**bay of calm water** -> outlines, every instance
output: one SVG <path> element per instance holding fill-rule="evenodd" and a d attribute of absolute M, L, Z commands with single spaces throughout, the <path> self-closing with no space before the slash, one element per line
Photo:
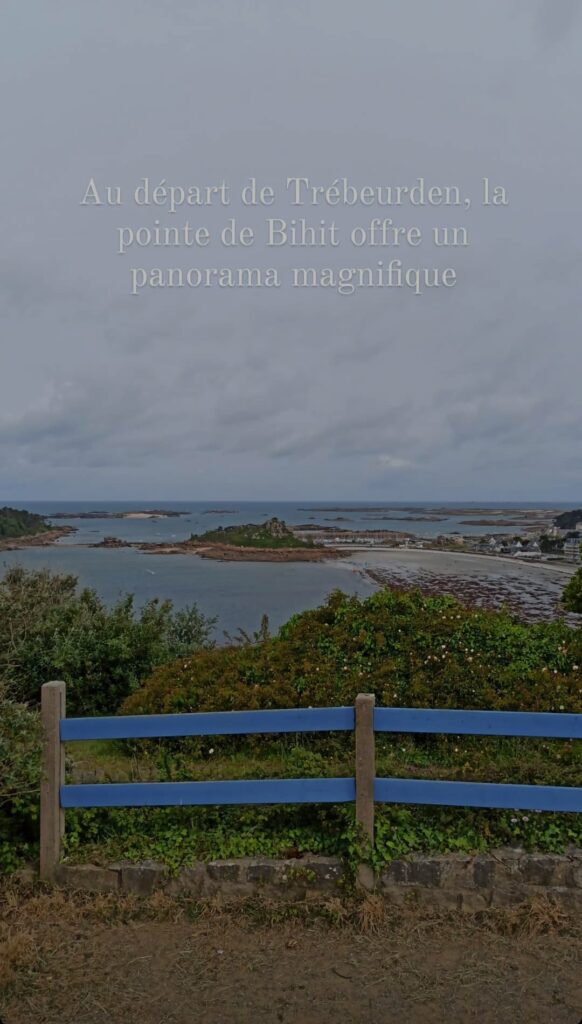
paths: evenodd
<path fill-rule="evenodd" d="M 171 599 L 178 608 L 194 603 L 207 615 L 217 617 L 216 637 L 220 642 L 223 630 L 233 633 L 240 627 L 249 632 L 258 628 L 263 614 L 268 614 L 272 629 L 276 629 L 296 613 L 321 604 L 334 589 L 365 596 L 373 592 L 377 587 L 361 573 L 340 562 L 314 563 L 255 563 L 211 561 L 188 555 L 152 555 L 129 548 L 116 550 L 84 548 L 75 545 L 96 543 L 107 535 L 135 541 L 181 540 L 219 525 L 262 521 L 275 515 L 294 523 L 308 520 L 290 516 L 287 506 L 264 504 L 221 504 L 172 502 L 5 502 L 49 517 L 54 512 L 71 512 L 71 518 L 57 521 L 59 525 L 73 525 L 78 531 L 52 546 L 0 553 L 0 576 L 8 566 L 19 564 L 29 569 L 47 568 L 52 571 L 77 575 L 80 586 L 93 587 L 109 606 L 124 593 L 133 593 L 139 606 L 151 598 Z M 75 513 L 99 510 L 111 512 L 141 510 L 146 508 L 171 509 L 189 513 L 183 517 L 157 520 L 78 520 Z M 204 514 L 207 509 L 239 509 L 231 515 Z"/>
<path fill-rule="evenodd" d="M 208 529 L 240 523 L 263 522 L 274 515 L 292 525 L 307 523 L 356 529 L 404 530 L 424 536 L 453 532 L 486 533 L 485 527 L 461 525 L 461 518 L 437 512 L 440 522 L 409 521 L 408 516 L 431 514 L 428 503 L 259 502 L 42 502 L 5 502 L 49 517 L 56 512 L 70 512 L 70 518 L 58 520 L 59 525 L 70 524 L 78 531 L 51 547 L 0 553 L 0 576 L 9 565 L 19 564 L 31 569 L 45 568 L 77 575 L 80 585 L 93 587 L 109 605 L 124 593 L 133 593 L 139 606 L 149 598 L 171 599 L 178 608 L 195 602 L 205 614 L 218 617 L 217 639 L 222 638 L 222 629 L 233 633 L 239 626 L 248 631 L 258 628 L 262 614 L 268 613 L 272 628 L 277 628 L 294 613 L 320 605 L 333 589 L 366 596 L 377 587 L 352 565 L 341 562 L 307 563 L 246 563 L 211 561 L 188 555 L 151 555 L 130 548 L 117 550 L 84 548 L 75 545 L 97 543 L 107 535 L 130 541 L 159 541 L 182 540 Z M 178 518 L 160 519 L 77 519 L 77 513 L 96 511 L 137 511 L 150 508 L 169 509 L 186 513 Z M 501 503 L 449 503 L 449 508 L 504 508 Z M 506 508 L 572 508 L 572 504 L 510 504 Z M 434 509 L 444 510 L 447 503 L 434 503 Z"/>

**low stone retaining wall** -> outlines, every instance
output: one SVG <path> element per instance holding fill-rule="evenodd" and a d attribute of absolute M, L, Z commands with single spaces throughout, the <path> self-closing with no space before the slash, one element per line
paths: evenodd
<path fill-rule="evenodd" d="M 563 855 L 530 854 L 520 849 L 506 848 L 476 856 L 463 855 L 419 856 L 391 862 L 374 879 L 374 891 L 397 904 L 420 903 L 435 907 L 474 913 L 492 906 L 505 906 L 524 901 L 538 894 L 550 897 L 571 913 L 582 912 L 582 850 L 572 849 Z M 342 862 L 335 858 L 305 856 L 297 859 L 281 860 L 249 858 L 197 863 L 172 876 L 163 865 L 152 862 L 136 864 L 122 863 L 105 866 L 60 864 L 57 874 L 57 883 L 68 888 L 96 891 L 116 890 L 146 895 L 160 889 L 171 894 L 205 898 L 219 893 L 229 897 L 265 895 L 291 899 L 302 898 L 310 894 L 339 893 L 349 884 L 349 877 Z"/>

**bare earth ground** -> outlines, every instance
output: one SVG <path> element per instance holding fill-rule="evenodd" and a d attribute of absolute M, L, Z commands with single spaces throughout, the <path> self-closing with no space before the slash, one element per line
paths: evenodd
<path fill-rule="evenodd" d="M 325 919 L 299 905 L 282 912 L 274 905 L 256 903 L 226 907 L 179 903 L 160 893 L 141 903 L 136 897 L 107 894 L 91 897 L 7 892 L 0 913 L 0 1014 L 3 1024 L 223 1024 L 350 1024 L 404 1022 L 462 1024 L 579 1024 L 582 1017 L 582 930 L 549 904 L 492 912 L 480 920 L 452 915 L 433 917 L 419 910 L 388 909 L 372 896 L 348 912 L 338 898 L 327 900 Z"/>

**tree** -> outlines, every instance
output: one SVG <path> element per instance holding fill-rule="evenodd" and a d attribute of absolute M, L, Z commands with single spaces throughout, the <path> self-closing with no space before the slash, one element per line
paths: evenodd
<path fill-rule="evenodd" d="M 540 550 L 544 553 L 553 553 L 558 554 L 563 552 L 564 542 L 563 538 L 551 537 L 547 534 L 542 534 L 540 537 Z"/>
<path fill-rule="evenodd" d="M 564 590 L 562 597 L 562 602 L 565 609 L 572 612 L 582 613 L 582 567 L 572 576 Z"/>
<path fill-rule="evenodd" d="M 113 714 L 121 704 L 157 666 L 214 645 L 211 635 L 215 620 L 207 619 L 195 605 L 175 612 L 171 601 L 152 600 L 137 610 L 132 594 L 124 597 L 108 609 L 93 589 L 78 590 L 76 576 L 52 574 L 46 570 L 27 572 L 21 566 L 9 569 L 0 583 L 0 681 L 16 701 L 34 704 L 38 702 L 42 684 L 51 679 L 63 679 L 68 685 L 67 705 L 72 714 Z"/>
<path fill-rule="evenodd" d="M 42 517 L 26 510 L 20 510 L 5 506 L 0 509 L 0 538 L 16 538 L 27 535 L 31 535 L 50 530 L 49 526 Z"/>

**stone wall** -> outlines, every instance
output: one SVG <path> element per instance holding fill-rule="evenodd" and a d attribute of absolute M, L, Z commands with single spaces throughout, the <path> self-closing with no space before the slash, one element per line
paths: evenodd
<path fill-rule="evenodd" d="M 473 912 L 524 901 L 539 893 L 550 897 L 570 912 L 582 912 L 582 850 L 572 849 L 563 855 L 528 853 L 520 849 L 507 848 L 476 856 L 463 855 L 419 856 L 391 862 L 374 880 L 374 890 L 397 904 L 420 903 L 435 907 Z M 176 875 L 171 875 L 163 865 L 152 862 L 138 864 L 120 863 L 106 866 L 61 864 L 58 870 L 57 883 L 65 887 L 95 891 L 118 890 L 144 895 L 160 889 L 171 894 L 204 898 L 220 893 L 226 896 L 248 896 L 260 894 L 296 899 L 312 893 L 339 893 L 350 883 L 342 861 L 334 858 L 306 856 L 298 859 L 280 860 L 248 858 L 200 863 L 184 868 Z"/>

